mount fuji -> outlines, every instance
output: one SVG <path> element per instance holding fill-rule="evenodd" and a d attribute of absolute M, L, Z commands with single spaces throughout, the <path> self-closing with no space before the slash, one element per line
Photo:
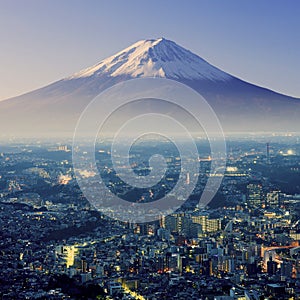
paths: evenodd
<path fill-rule="evenodd" d="M 101 92 L 117 83 L 134 78 L 155 77 L 172 79 L 187 85 L 201 94 L 208 102 L 216 113 L 225 132 L 238 132 L 242 131 L 261 132 L 273 132 L 300 131 L 300 99 L 287 96 L 272 91 L 243 81 L 213 66 L 197 55 L 169 40 L 160 38 L 139 41 L 127 48 L 93 66 L 44 87 L 20 96 L 8 99 L 0 102 L 0 121 L 1 135 L 9 136 L 14 135 L 30 136 L 35 135 L 69 135 L 73 133 L 78 119 L 81 113 L 91 100 Z"/>

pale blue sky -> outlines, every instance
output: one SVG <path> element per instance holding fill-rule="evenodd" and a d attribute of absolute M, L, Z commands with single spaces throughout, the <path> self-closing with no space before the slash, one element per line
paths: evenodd
<path fill-rule="evenodd" d="M 217 1 L 209 0 L 205 1 L 193 0 L 189 1 L 159 0 L 149 1 L 133 0 L 129 1 L 119 0 L 102 1 L 54 0 L 45 1 L 41 0 L 0 0 L 0 80 L 1 84 L 0 99 L 5 99 L 44 86 L 98 62 L 141 39 L 163 37 L 170 39 L 187 48 L 223 70 L 250 82 L 287 94 L 300 97 L 300 1 L 294 0 L 279 1 L 275 0 L 264 1 L 260 0 L 243 1 L 237 0 Z"/>

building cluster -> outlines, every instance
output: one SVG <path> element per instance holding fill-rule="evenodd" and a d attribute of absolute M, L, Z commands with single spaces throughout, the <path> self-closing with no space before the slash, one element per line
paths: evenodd
<path fill-rule="evenodd" d="M 300 158 L 286 151 L 278 149 L 278 157 L 267 144 L 267 154 L 254 148 L 247 152 L 243 149 L 229 154 L 227 170 L 216 201 L 210 208 L 194 204 L 193 199 L 179 209 L 150 223 L 123 222 L 111 219 L 98 212 L 85 200 L 76 183 L 72 170 L 68 147 L 55 147 L 49 151 L 26 149 L 19 152 L 0 154 L 0 295 L 1 299 L 108 299 L 214 299 L 219 300 L 300 299 L 300 222 L 299 197 L 296 185 L 286 186 L 282 183 L 280 170 L 290 170 L 284 176 L 298 176 Z M 206 167 L 202 166 L 204 174 L 196 191 L 205 183 Z M 187 173 L 185 183 L 189 185 L 194 174 Z M 209 159 L 203 162 L 205 166 L 211 164 Z M 276 161 L 275 168 L 269 170 Z M 92 175 L 86 170 L 84 174 Z"/>

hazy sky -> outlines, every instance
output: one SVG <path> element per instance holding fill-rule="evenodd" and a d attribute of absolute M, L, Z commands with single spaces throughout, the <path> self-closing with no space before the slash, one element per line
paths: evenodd
<path fill-rule="evenodd" d="M 141 39 L 163 37 L 174 41 L 202 57 L 214 65 L 244 80 L 287 94 L 300 97 L 300 1 L 284 0 L 215 1 L 211 0 L 179 1 L 170 0 L 132 1 L 111 1 L 43 0 L 0 0 L 0 80 L 1 84 L 0 99 L 12 97 L 48 84 L 96 63 Z"/>

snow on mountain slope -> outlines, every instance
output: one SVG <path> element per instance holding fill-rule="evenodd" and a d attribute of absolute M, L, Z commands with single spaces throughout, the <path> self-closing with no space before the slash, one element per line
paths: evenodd
<path fill-rule="evenodd" d="M 88 104 L 100 93 L 116 84 L 132 78 L 143 77 L 159 77 L 173 79 L 190 87 L 201 94 L 205 98 L 217 115 L 225 132 L 246 131 L 299 131 L 300 100 L 274 92 L 246 82 L 228 74 L 213 66 L 195 54 L 168 40 L 161 38 L 160 39 L 142 40 L 93 66 L 68 77 L 26 94 L 0 102 L 0 135 L 11 136 L 16 134 L 22 136 L 28 135 L 33 136 L 44 134 L 55 136 L 64 134 L 68 136 L 73 134 L 77 122 L 81 114 Z M 152 106 L 146 109 L 167 112 L 166 108 L 161 104 L 153 102 Z M 199 104 L 195 103 L 195 110 L 199 110 Z M 147 108 L 143 107 L 141 113 Z M 101 117 L 101 110 L 98 115 Z"/>
<path fill-rule="evenodd" d="M 203 59 L 173 42 L 160 37 L 159 39 L 143 40 L 139 41 L 127 48 L 91 67 L 81 71 L 65 79 L 71 79 L 101 75 L 109 75 L 114 77 L 122 75 L 127 75 L 134 78 L 139 77 L 163 77 L 176 79 L 181 78 L 193 80 L 202 79 L 206 79 L 216 81 L 225 81 L 231 79 L 231 76 L 211 65 Z"/>

